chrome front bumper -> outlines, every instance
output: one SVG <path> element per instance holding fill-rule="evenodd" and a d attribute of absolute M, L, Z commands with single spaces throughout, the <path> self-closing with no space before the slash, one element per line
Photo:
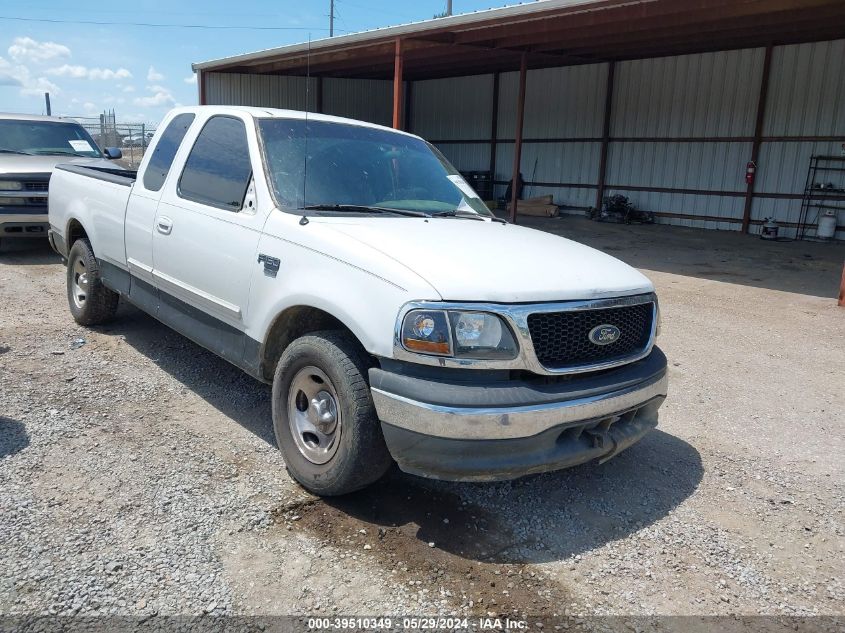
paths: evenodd
<path fill-rule="evenodd" d="M 657 425 L 658 410 L 669 392 L 665 357 L 656 348 L 650 357 L 634 365 L 601 375 L 563 383 L 554 394 L 540 387 L 527 395 L 525 387 L 515 386 L 509 395 L 506 389 L 468 383 L 441 386 L 447 393 L 437 402 L 427 402 L 420 398 L 393 392 L 385 388 L 392 382 L 376 374 L 372 394 L 388 448 L 402 470 L 427 477 L 452 480 L 499 480 L 577 465 L 594 459 L 607 460 L 637 441 Z M 462 395 L 480 392 L 482 399 L 486 392 L 496 406 L 460 406 L 456 402 Z M 437 387 L 428 383 L 429 400 L 437 400 Z M 530 404 L 501 404 L 508 400 L 515 403 L 526 399 L 547 400 Z"/>
<path fill-rule="evenodd" d="M 445 438 L 474 440 L 509 439 L 533 436 L 554 427 L 605 418 L 634 408 L 657 397 L 666 397 L 668 390 L 668 379 L 665 375 L 661 378 L 649 384 L 601 395 L 550 404 L 491 408 L 463 408 L 435 405 L 413 400 L 377 389 L 372 390 L 374 402 L 380 419 L 384 422 L 413 432 Z"/>

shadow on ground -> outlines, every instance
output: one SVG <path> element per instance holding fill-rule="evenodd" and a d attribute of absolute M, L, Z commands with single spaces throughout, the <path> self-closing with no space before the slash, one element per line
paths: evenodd
<path fill-rule="evenodd" d="M 152 317 L 123 301 L 120 306 L 117 318 L 110 324 L 96 329 L 107 335 L 122 336 L 125 342 L 150 359 L 188 389 L 202 398 L 216 409 L 268 443 L 275 446 L 271 417 L 270 387 L 255 380 L 239 369 L 157 321 Z"/>
<path fill-rule="evenodd" d="M 23 423 L 7 417 L 0 416 L 0 459 L 16 454 L 25 448 L 29 445 L 29 436 Z"/>
<path fill-rule="evenodd" d="M 0 241 L 0 264 L 20 266 L 59 264 L 63 261 L 60 256 L 53 251 L 45 237 L 44 239 L 29 238 L 23 239 L 15 239 L 5 238 Z"/>
<path fill-rule="evenodd" d="M 374 486 L 353 495 L 317 501 L 297 510 L 303 517 L 296 524 L 329 542 L 363 527 L 382 529 L 397 554 L 411 559 L 431 551 L 427 545 L 434 542 L 436 549 L 465 559 L 491 563 L 527 563 L 564 559 L 623 537 L 666 516 L 696 490 L 703 474 L 701 459 L 694 446 L 657 429 L 642 441 L 603 465 L 593 464 L 505 483 L 469 484 L 429 481 L 394 470 Z M 122 307 L 118 320 L 100 331 L 125 337 L 125 341 L 213 407 L 271 445 L 275 445 L 270 414 L 270 388 L 132 307 Z"/>
<path fill-rule="evenodd" d="M 589 464 L 567 470 L 502 483 L 466 484 L 427 481 L 395 471 L 370 488 L 346 497 L 324 499 L 322 503 L 362 522 L 383 528 L 397 528 L 424 544 L 434 543 L 437 548 L 462 558 L 489 563 L 538 563 L 566 559 L 629 535 L 666 516 L 696 490 L 704 474 L 700 456 L 691 445 L 658 429 L 623 453 L 603 465 Z"/>

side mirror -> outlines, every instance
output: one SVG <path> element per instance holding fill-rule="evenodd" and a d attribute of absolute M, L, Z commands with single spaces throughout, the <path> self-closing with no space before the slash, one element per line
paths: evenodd
<path fill-rule="evenodd" d="M 115 160 L 122 158 L 122 152 L 119 148 L 113 147 L 106 147 L 104 150 L 104 154 L 107 159 Z"/>

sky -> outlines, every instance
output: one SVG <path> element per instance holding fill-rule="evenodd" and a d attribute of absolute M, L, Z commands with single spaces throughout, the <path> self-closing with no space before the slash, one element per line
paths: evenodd
<path fill-rule="evenodd" d="M 44 93 L 50 92 L 53 115 L 92 116 L 114 108 L 118 121 L 156 124 L 172 106 L 197 104 L 197 86 L 191 63 L 290 44 L 328 37 L 329 0 L 189 0 L 182 1 L 140 0 L 130 3 L 54 0 L 1 0 L 0 5 L 0 112 L 46 113 Z M 445 0 L 415 0 L 409 3 L 392 0 L 335 0 L 335 35 L 427 19 L 445 10 Z M 453 0 L 453 13 L 465 13 L 515 3 L 492 0 Z M 144 24 L 177 26 L 140 26 Z M 191 28 L 195 26 L 228 28 Z"/>

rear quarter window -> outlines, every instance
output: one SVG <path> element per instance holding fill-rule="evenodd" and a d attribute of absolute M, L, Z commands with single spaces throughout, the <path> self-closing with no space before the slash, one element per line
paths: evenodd
<path fill-rule="evenodd" d="M 166 127 L 158 141 L 144 173 L 143 182 L 145 189 L 152 191 L 159 191 L 163 185 L 179 147 L 195 117 L 193 113 L 184 113 L 176 116 Z"/>

